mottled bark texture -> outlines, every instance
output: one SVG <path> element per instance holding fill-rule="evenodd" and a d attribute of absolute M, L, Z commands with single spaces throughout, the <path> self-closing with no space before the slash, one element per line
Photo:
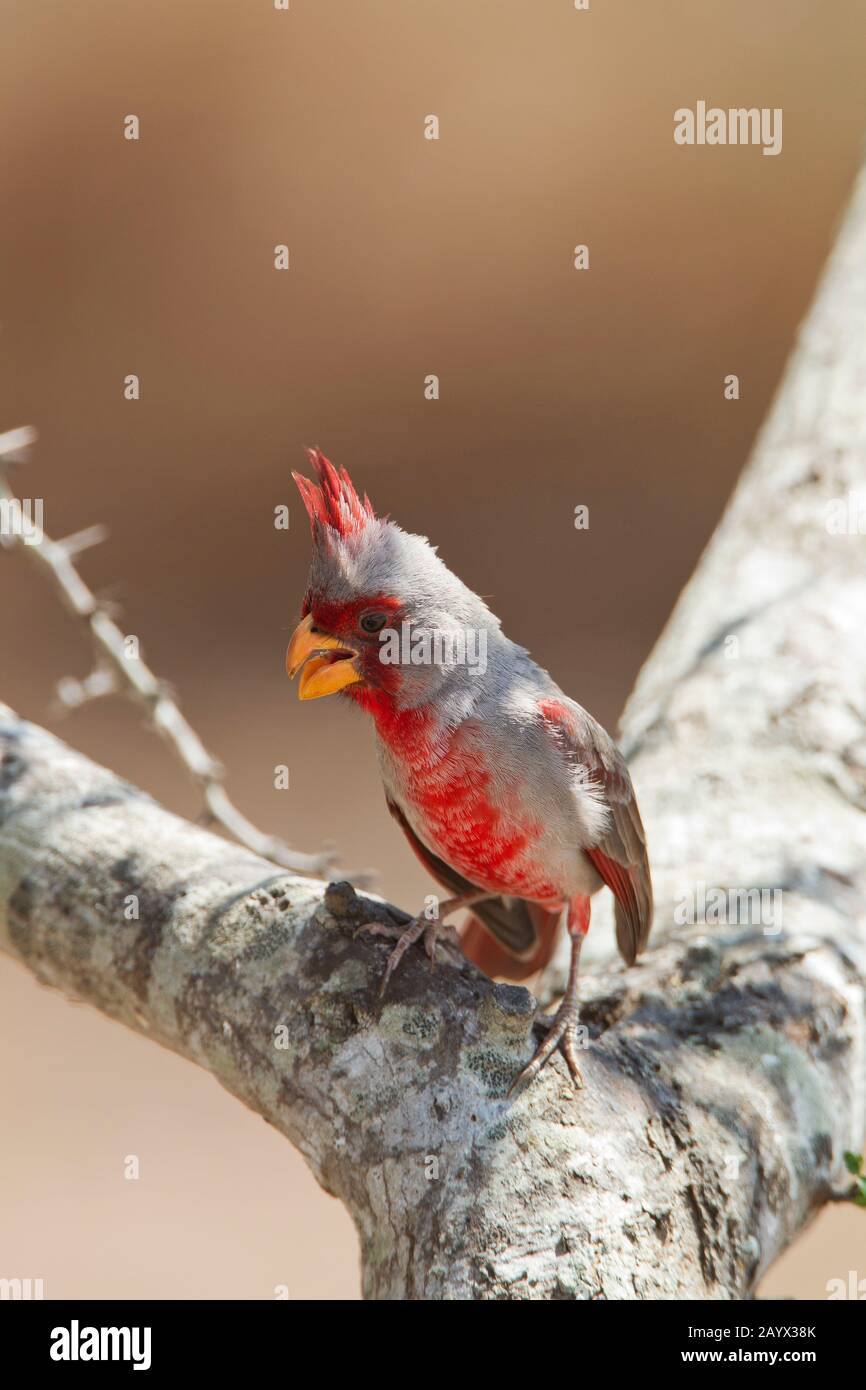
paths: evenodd
<path fill-rule="evenodd" d="M 652 950 L 632 971 L 602 961 L 610 937 L 602 922 L 596 969 L 583 979 L 586 1089 L 575 1097 L 560 1058 L 517 1100 L 506 1100 L 507 1086 L 531 1053 L 532 998 L 523 988 L 493 985 L 468 964 L 430 967 L 413 949 L 383 1004 L 377 992 L 388 944 L 352 933 L 384 905 L 362 903 L 349 888 L 299 879 L 169 814 L 143 794 L 4 709 L 0 716 L 0 938 L 38 976 L 198 1062 L 299 1146 L 322 1184 L 346 1203 L 361 1233 L 364 1293 L 373 1298 L 740 1298 L 843 1178 L 842 1150 L 860 1147 L 866 1125 L 866 538 L 833 531 L 866 486 L 866 185 L 862 181 L 769 422 L 719 529 L 636 686 L 622 726 L 649 833 L 659 903 Z M 778 891 L 763 926 L 739 899 L 737 924 L 682 926 L 677 912 L 713 889 Z"/>

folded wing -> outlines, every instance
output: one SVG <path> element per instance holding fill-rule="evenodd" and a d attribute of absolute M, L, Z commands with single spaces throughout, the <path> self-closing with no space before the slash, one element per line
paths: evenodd
<path fill-rule="evenodd" d="M 575 702 L 560 697 L 539 702 L 542 716 L 574 769 L 576 785 L 585 782 L 600 793 L 608 812 L 606 828 L 597 843 L 582 849 L 614 896 L 617 945 L 625 962 L 631 965 L 645 946 L 651 929 L 653 913 L 653 894 L 645 834 L 628 768 L 614 742 L 602 727 Z"/>

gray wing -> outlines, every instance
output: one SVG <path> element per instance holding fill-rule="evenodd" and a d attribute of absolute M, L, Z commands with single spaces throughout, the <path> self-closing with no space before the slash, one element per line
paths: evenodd
<path fill-rule="evenodd" d="M 628 769 L 623 757 L 606 731 L 576 702 L 559 697 L 543 703 L 543 717 L 555 728 L 568 757 L 601 792 L 610 815 L 607 829 L 599 842 L 583 851 L 614 895 L 617 945 L 625 962 L 631 965 L 645 946 L 650 933 L 653 915 L 653 893 L 645 833 Z"/>

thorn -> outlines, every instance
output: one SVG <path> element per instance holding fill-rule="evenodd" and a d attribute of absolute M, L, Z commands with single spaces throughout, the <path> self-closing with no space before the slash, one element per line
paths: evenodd
<path fill-rule="evenodd" d="M 5 464 L 24 463 L 27 449 L 35 443 L 38 436 L 37 430 L 31 426 L 25 426 L 13 430 L 0 433 L 0 459 Z"/>
<path fill-rule="evenodd" d="M 54 543 L 57 548 L 63 551 L 68 560 L 72 560 L 86 550 L 103 542 L 108 537 L 108 529 L 104 525 L 98 524 L 82 530 Z"/>
<path fill-rule="evenodd" d="M 72 709 L 78 707 L 83 701 L 83 688 L 81 683 L 77 678 L 69 676 L 58 681 L 56 687 L 56 694 L 59 704 L 65 709 Z"/>
<path fill-rule="evenodd" d="M 117 682 L 114 672 L 107 668 L 102 667 L 96 669 L 82 681 L 70 676 L 60 680 L 56 687 L 57 698 L 63 709 L 68 710 L 79 708 L 85 704 L 114 692 L 117 688 Z"/>
<path fill-rule="evenodd" d="M 170 702 L 180 708 L 180 702 L 176 687 L 173 682 L 165 678 L 156 677 L 159 690 L 159 698 Z M 213 759 L 214 768 L 216 769 L 215 775 L 220 776 L 222 772 L 220 765 Z"/>
<path fill-rule="evenodd" d="M 117 600 L 103 595 L 97 595 L 94 601 L 94 613 L 98 612 L 113 622 L 116 622 L 122 615 L 122 606 Z"/>

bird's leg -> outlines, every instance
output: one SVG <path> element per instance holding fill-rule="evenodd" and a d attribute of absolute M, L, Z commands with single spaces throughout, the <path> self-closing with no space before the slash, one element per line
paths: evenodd
<path fill-rule="evenodd" d="M 423 936 L 425 948 L 432 964 L 434 960 L 436 943 L 442 939 L 459 947 L 459 937 L 455 929 L 444 921 L 446 917 L 458 910 L 489 898 L 491 894 L 479 891 L 433 903 L 402 928 L 392 928 L 376 922 L 365 924 L 358 928 L 355 935 L 365 932 L 378 935 L 397 936 L 397 944 L 389 956 L 379 995 L 384 994 L 391 976 L 410 946 Z"/>
<path fill-rule="evenodd" d="M 545 1029 L 546 1035 L 530 1062 L 517 1076 L 509 1089 L 509 1095 L 515 1094 L 536 1076 L 557 1049 L 561 1050 L 576 1090 L 582 1088 L 583 1080 L 577 1060 L 577 1052 L 580 1045 L 578 1033 L 579 1019 L 578 978 L 581 948 L 589 927 L 590 899 L 582 896 L 571 900 L 568 915 L 568 928 L 571 945 L 571 957 L 568 981 L 563 999 L 555 1014 L 551 1016 L 541 1015 L 534 1020 L 534 1026 Z"/>

